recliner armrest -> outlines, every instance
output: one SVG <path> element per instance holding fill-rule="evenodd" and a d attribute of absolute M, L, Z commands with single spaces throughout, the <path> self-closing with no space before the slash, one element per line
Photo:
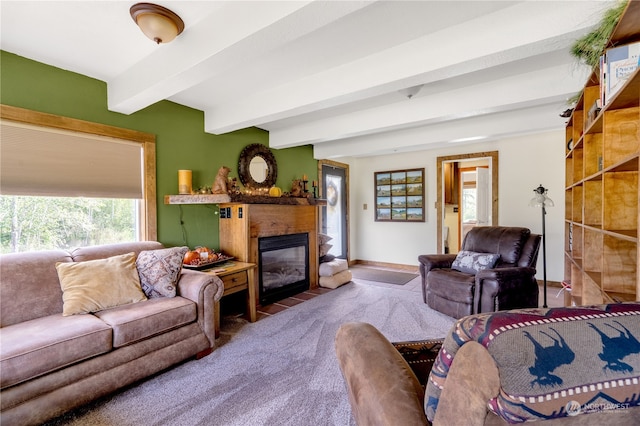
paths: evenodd
<path fill-rule="evenodd" d="M 498 281 L 505 281 L 513 278 L 525 276 L 534 276 L 536 273 L 536 269 L 532 267 L 507 267 L 503 268 L 487 269 L 479 271 L 476 275 L 476 284 L 486 279 L 490 279 Z"/>
<path fill-rule="evenodd" d="M 506 267 L 479 271 L 476 275 L 475 279 L 474 300 L 475 305 L 474 312 L 488 312 L 497 310 L 512 309 L 528 307 L 534 307 L 538 305 L 538 287 L 535 277 L 536 269 L 531 267 Z"/>
<path fill-rule="evenodd" d="M 420 255 L 418 259 L 420 263 L 420 269 L 423 279 L 431 269 L 440 268 L 451 268 L 451 266 L 456 257 L 456 254 L 432 254 L 428 255 Z"/>
<path fill-rule="evenodd" d="M 210 342 L 212 349 L 215 345 L 215 303 L 220 300 L 224 291 L 224 285 L 220 278 L 214 275 L 197 271 L 183 270 L 179 277 L 177 285 L 177 295 L 189 299 L 196 303 L 197 309 L 197 321 Z"/>

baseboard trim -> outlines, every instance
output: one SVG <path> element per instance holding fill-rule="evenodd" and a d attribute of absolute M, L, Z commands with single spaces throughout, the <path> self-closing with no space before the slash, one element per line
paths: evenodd
<path fill-rule="evenodd" d="M 414 265 L 397 264 L 395 263 L 382 262 L 363 260 L 357 259 L 349 262 L 350 267 L 351 266 L 359 264 L 361 265 L 378 267 L 385 268 L 396 269 L 414 273 L 419 273 L 419 267 Z"/>
<path fill-rule="evenodd" d="M 555 281 L 551 281 L 547 280 L 547 287 L 562 288 L 562 286 L 561 282 Z M 543 280 L 537 280 L 538 284 L 541 286 L 545 285 L 544 284 Z"/>
<path fill-rule="evenodd" d="M 419 267 L 414 265 L 399 264 L 393 263 L 373 261 L 357 259 L 349 261 L 349 266 L 358 265 L 358 264 L 368 266 L 387 268 L 402 270 L 415 273 L 419 273 Z M 547 280 L 547 287 L 558 288 L 562 288 L 561 282 Z M 543 287 L 543 280 L 537 280 L 538 284 Z"/>

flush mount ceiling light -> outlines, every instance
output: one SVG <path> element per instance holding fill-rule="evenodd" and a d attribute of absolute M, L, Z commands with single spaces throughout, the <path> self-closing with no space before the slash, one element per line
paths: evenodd
<path fill-rule="evenodd" d="M 147 37 L 158 44 L 163 43 L 167 43 L 171 41 L 184 30 L 184 23 L 180 17 L 170 10 L 161 6 L 149 3 L 137 3 L 130 8 L 130 13 L 133 19 Z"/>

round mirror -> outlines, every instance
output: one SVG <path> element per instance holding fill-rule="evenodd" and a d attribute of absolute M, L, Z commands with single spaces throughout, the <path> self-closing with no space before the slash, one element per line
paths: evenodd
<path fill-rule="evenodd" d="M 266 161 L 262 157 L 256 156 L 250 162 L 250 167 L 249 171 L 252 178 L 255 182 L 259 183 L 263 183 L 266 179 L 268 171 Z"/>
<path fill-rule="evenodd" d="M 241 182 L 245 187 L 254 188 L 269 188 L 275 185 L 277 174 L 277 166 L 275 158 L 267 146 L 260 144 L 252 144 L 245 147 L 240 155 L 238 170 L 239 177 Z"/>

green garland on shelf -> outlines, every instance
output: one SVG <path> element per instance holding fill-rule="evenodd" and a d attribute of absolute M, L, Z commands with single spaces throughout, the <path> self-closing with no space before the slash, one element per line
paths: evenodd
<path fill-rule="evenodd" d="M 571 54 L 579 61 L 584 63 L 594 69 L 599 66 L 599 62 L 600 58 L 605 51 L 607 43 L 611 36 L 617 24 L 629 1 L 630 0 L 620 0 L 617 5 L 606 11 L 598 26 L 592 31 L 577 40 L 571 48 Z M 573 105 L 577 103 L 583 92 L 579 92 L 573 97 L 568 100 L 568 105 Z"/>
<path fill-rule="evenodd" d="M 620 18 L 628 3 L 628 0 L 624 0 L 619 2 L 616 6 L 606 11 L 598 26 L 594 30 L 577 40 L 571 48 L 571 52 L 573 56 L 582 61 L 593 68 L 599 66 L 599 59 L 604 52 L 607 44 Z"/>

